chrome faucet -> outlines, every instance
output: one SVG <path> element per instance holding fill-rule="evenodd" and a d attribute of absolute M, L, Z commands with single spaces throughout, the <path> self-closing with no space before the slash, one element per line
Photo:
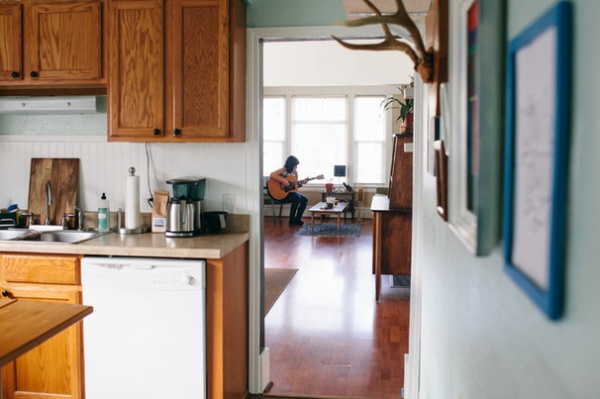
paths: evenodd
<path fill-rule="evenodd" d="M 45 222 L 46 226 L 51 224 L 50 215 L 50 205 L 52 204 L 52 200 L 51 189 L 50 181 L 48 180 L 46 183 L 46 217 Z"/>
<path fill-rule="evenodd" d="M 84 213 L 82 209 L 78 207 L 74 207 L 75 213 L 75 224 L 74 228 L 80 231 L 84 230 L 84 221 L 85 217 Z"/>

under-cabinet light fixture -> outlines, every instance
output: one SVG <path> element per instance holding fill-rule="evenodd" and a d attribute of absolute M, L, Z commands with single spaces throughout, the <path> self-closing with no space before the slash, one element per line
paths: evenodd
<path fill-rule="evenodd" d="M 96 96 L 57 96 L 55 97 L 8 97 L 0 98 L 0 114 L 78 114 L 97 113 Z"/>

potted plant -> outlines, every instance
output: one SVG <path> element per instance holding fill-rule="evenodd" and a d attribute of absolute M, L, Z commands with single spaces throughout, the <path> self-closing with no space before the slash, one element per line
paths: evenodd
<path fill-rule="evenodd" d="M 401 121 L 401 125 L 403 128 L 403 132 L 412 132 L 413 124 L 413 115 L 414 99 L 410 98 L 405 98 L 402 100 L 397 97 L 393 96 L 391 97 L 387 97 L 383 102 L 384 110 L 395 109 L 399 109 L 399 114 L 396 120 L 397 122 Z M 402 92 L 404 91 L 400 88 L 399 88 Z"/>

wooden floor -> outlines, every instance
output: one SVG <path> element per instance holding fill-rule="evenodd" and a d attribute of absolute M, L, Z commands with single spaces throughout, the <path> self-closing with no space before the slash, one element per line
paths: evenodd
<path fill-rule="evenodd" d="M 298 226 L 289 226 L 286 218 L 265 217 L 265 267 L 298 268 L 297 273 L 265 318 L 266 344 L 270 351 L 270 378 L 273 384 L 269 392 L 262 397 L 298 397 L 311 398 L 332 397 L 355 398 L 400 398 L 404 375 L 403 358 L 408 349 L 409 305 L 410 289 L 389 287 L 389 276 L 383 276 L 380 302 L 375 301 L 375 279 L 372 273 L 372 220 L 357 220 L 362 224 L 361 237 L 311 237 L 295 236 Z M 306 217 L 304 223 L 311 223 Z"/>

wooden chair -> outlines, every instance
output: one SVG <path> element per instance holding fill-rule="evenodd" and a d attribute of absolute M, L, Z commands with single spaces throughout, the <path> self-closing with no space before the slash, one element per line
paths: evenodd
<path fill-rule="evenodd" d="M 270 177 L 266 176 L 262 178 L 264 183 L 263 186 L 263 201 L 265 205 L 269 204 L 271 205 L 273 217 L 281 217 L 282 213 L 283 206 L 288 203 L 275 199 L 269 195 L 267 184 L 268 178 Z M 279 210 L 278 215 L 276 215 L 275 206 L 279 204 Z"/>

